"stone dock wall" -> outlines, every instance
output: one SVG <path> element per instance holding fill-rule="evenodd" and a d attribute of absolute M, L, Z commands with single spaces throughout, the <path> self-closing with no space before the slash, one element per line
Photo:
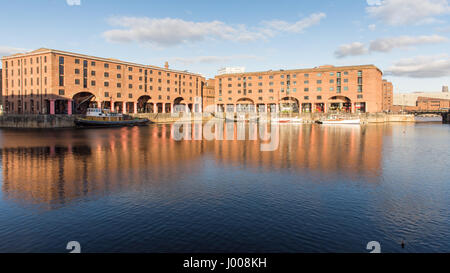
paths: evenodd
<path fill-rule="evenodd" d="M 0 115 L 0 128 L 67 128 L 75 127 L 74 121 L 76 116 L 60 115 Z M 213 118 L 213 115 L 205 113 L 201 114 L 202 113 L 180 113 L 179 115 L 175 115 L 168 113 L 160 113 L 158 114 L 135 114 L 134 117 L 147 118 L 153 122 L 158 123 L 173 123 L 177 121 L 194 122 L 207 121 Z M 357 114 L 339 115 L 342 117 L 351 119 L 360 118 L 363 123 L 378 123 L 401 122 L 415 122 L 415 117 L 413 115 L 389 114 L 379 113 L 377 114 Z M 305 123 L 313 123 L 317 121 L 326 119 L 331 117 L 333 115 L 327 114 L 314 113 L 310 114 L 293 115 L 293 117 L 302 117 Z M 266 115 L 270 121 L 270 114 Z"/>
<path fill-rule="evenodd" d="M 0 115 L 0 128 L 34 128 L 38 129 L 63 128 L 71 128 L 75 126 L 74 121 L 76 116 L 60 115 Z"/>

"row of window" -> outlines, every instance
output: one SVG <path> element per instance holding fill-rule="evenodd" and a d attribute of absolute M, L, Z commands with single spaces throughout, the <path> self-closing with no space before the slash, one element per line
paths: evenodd
<path fill-rule="evenodd" d="M 14 61 L 12 60 L 10 61 L 5 61 L 5 68 L 8 68 L 8 66 L 14 67 Z M 17 60 L 17 65 L 19 66 L 21 65 L 21 61 L 23 60 L 23 65 L 27 65 L 27 59 L 23 58 L 25 59 L 22 59 Z M 36 57 L 35 59 L 36 64 L 38 64 L 40 59 L 38 58 L 40 57 Z M 31 66 L 33 63 L 33 58 L 29 58 L 30 64 Z M 44 63 L 47 63 L 47 56 L 44 56 Z"/>
<path fill-rule="evenodd" d="M 304 96 L 303 99 L 306 100 L 310 100 L 310 97 L 308 96 Z M 316 98 L 317 100 L 321 100 L 324 98 L 321 96 L 317 96 Z M 363 99 L 363 95 L 357 95 L 358 100 L 359 99 Z M 258 97 L 257 101 L 263 101 L 263 97 Z M 228 97 L 228 100 L 231 101 L 234 99 L 232 97 Z M 274 97 L 269 97 L 269 100 L 273 101 L 274 99 Z M 219 101 L 223 101 L 223 99 L 221 98 L 219 98 Z"/>
<path fill-rule="evenodd" d="M 36 67 L 36 70 L 33 70 L 33 67 L 31 67 L 29 71 L 30 71 L 30 75 L 33 75 L 33 71 L 37 71 L 36 72 L 36 74 L 39 74 L 39 67 Z M 26 75 L 27 75 L 27 70 L 28 72 L 27 68 L 24 68 L 23 70 L 23 74 Z M 14 76 L 14 70 L 12 69 L 10 70 L 8 71 L 10 71 L 10 75 L 13 76 Z M 17 72 L 18 72 L 18 76 L 22 75 L 21 74 L 21 69 L 18 69 Z M 47 73 L 47 66 L 44 66 L 44 73 Z M 7 73 L 6 71 L 5 73 Z M 7 74 L 6 75 L 7 77 Z"/>
<path fill-rule="evenodd" d="M 290 89 L 286 89 L 286 90 L 282 88 L 280 91 L 281 93 L 288 92 L 297 92 L 297 90 L 296 88 Z M 336 89 L 337 92 L 341 92 L 342 91 L 342 87 L 338 86 Z M 358 86 L 357 92 L 362 92 L 362 86 Z M 316 91 L 320 92 L 323 90 L 322 87 L 317 87 Z M 349 89 L 349 87 L 348 86 L 344 86 L 343 89 L 344 91 L 348 91 Z M 304 92 L 309 92 L 310 90 L 310 88 L 304 88 Z M 335 88 L 330 86 L 329 91 L 335 91 Z M 274 91 L 274 89 L 269 89 L 268 91 L 269 93 L 273 93 Z M 263 89 L 259 89 L 258 92 L 259 93 L 263 93 Z M 254 91 L 250 90 L 247 90 L 246 93 L 251 93 Z M 239 94 L 243 92 L 240 90 L 237 91 L 238 95 Z M 223 94 L 222 93 L 221 89 L 220 91 L 219 89 L 219 95 Z M 231 94 L 232 92 L 232 90 L 228 90 L 228 93 Z"/>
<path fill-rule="evenodd" d="M 286 86 L 287 85 L 290 85 L 290 82 L 287 82 L 282 81 L 281 83 L 280 81 L 280 85 L 285 85 L 286 82 Z M 328 81 L 330 84 L 334 84 L 335 82 L 334 78 Z M 305 80 L 303 84 L 307 85 L 311 82 L 309 80 Z M 317 84 L 321 84 L 324 82 L 321 80 L 317 80 L 316 82 Z M 348 79 L 344 79 L 343 81 L 344 83 L 348 83 L 349 81 Z M 269 82 L 270 87 L 271 86 L 274 86 L 274 82 Z M 251 87 L 253 83 L 249 83 L 245 86 Z M 293 80 L 292 85 L 297 85 L 297 82 Z M 340 86 L 341 82 L 339 79 L 336 83 Z M 259 82 L 261 83 L 258 83 L 258 86 L 263 86 L 263 83 Z M 242 87 L 242 84 L 240 83 L 237 84 L 238 87 Z M 360 84 L 362 84 L 362 79 L 357 82 Z M 228 87 L 232 87 L 232 84 L 228 84 Z M 223 84 L 219 84 L 219 87 L 223 86 L 221 85 Z"/>
<path fill-rule="evenodd" d="M 289 75 L 280 75 L 280 77 L 281 79 L 288 78 L 288 79 L 292 77 L 293 78 L 297 78 L 297 74 L 292 74 L 292 76 L 288 74 Z M 244 81 L 248 79 L 248 80 L 252 80 L 254 78 L 251 76 L 247 77 L 238 77 L 237 80 L 239 81 L 244 80 Z M 339 78 L 341 78 L 342 72 L 336 72 L 336 77 Z M 362 71 L 358 71 L 358 77 L 362 77 Z M 318 77 L 322 77 L 323 73 L 317 73 L 316 76 Z M 330 71 L 329 76 L 335 76 L 335 72 L 331 72 Z M 307 74 L 303 74 L 305 78 L 309 78 L 309 75 L 311 74 L 305 73 Z M 344 71 L 343 74 L 344 75 L 349 75 L 349 73 L 348 71 Z M 257 79 L 262 80 L 263 78 L 263 76 L 258 76 Z M 269 79 L 274 79 L 274 76 L 270 74 Z M 229 77 L 228 80 L 228 81 L 232 81 L 233 78 Z M 222 82 L 222 79 L 219 79 L 219 82 Z"/>
<path fill-rule="evenodd" d="M 138 69 L 139 73 L 145 72 L 145 76 L 146 75 L 148 74 L 146 73 L 153 74 L 153 70 L 144 70 L 141 68 Z M 96 66 L 96 62 L 91 60 L 90 65 L 94 67 Z M 106 63 L 103 64 L 104 68 L 110 68 L 110 64 Z M 79 64 L 81 63 L 80 59 L 75 59 L 75 64 Z M 119 70 L 123 69 L 122 68 L 122 66 L 120 65 L 116 65 L 116 69 Z M 133 72 L 133 67 L 129 66 L 128 69 L 129 72 Z M 86 67 L 88 63 L 88 61 L 86 60 L 84 60 L 83 63 Z M 167 77 L 171 77 L 171 73 L 166 73 Z M 182 77 L 181 76 L 181 75 L 173 74 L 175 78 L 178 76 Z M 162 71 L 158 71 L 158 75 L 162 75 Z M 182 76 L 183 80 L 186 76 L 187 75 L 182 75 Z M 192 79 L 192 76 L 189 76 L 190 79 Z M 148 71 L 150 72 L 147 72 Z"/>

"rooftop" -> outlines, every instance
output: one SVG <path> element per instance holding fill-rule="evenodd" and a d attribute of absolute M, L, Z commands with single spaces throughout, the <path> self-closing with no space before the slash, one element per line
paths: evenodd
<path fill-rule="evenodd" d="M 379 68 L 372 64 L 367 64 L 369 65 L 364 65 L 342 66 L 336 66 L 328 65 L 320 66 L 312 68 L 296 69 L 290 69 L 286 70 L 282 69 L 278 70 L 273 70 L 254 72 L 235 73 L 231 74 L 225 74 L 219 75 L 216 77 L 224 77 L 232 75 L 234 76 L 239 75 L 246 76 L 266 74 L 275 74 L 296 73 L 315 72 L 324 72 L 340 70 L 341 71 L 345 70 L 366 69 L 376 69 L 382 73 L 382 72 Z"/>
<path fill-rule="evenodd" d="M 168 69 L 161 67 L 150 65 L 146 65 L 123 61 L 113 58 L 108 58 L 98 57 L 82 54 L 64 51 L 52 49 L 44 48 L 40 48 L 30 52 L 23 53 L 19 53 L 9 56 L 5 56 L 1 58 L 4 60 L 12 59 L 26 56 L 30 56 L 48 53 L 52 53 L 76 57 L 94 60 L 125 65 L 134 66 L 145 68 L 151 68 L 169 72 L 173 72 L 192 75 L 198 76 L 202 76 L 201 74 L 189 72 L 185 70 L 183 71 L 178 70 Z"/>

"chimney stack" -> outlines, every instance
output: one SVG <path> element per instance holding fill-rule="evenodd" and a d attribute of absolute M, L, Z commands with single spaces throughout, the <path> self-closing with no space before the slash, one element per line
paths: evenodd
<path fill-rule="evenodd" d="M 164 68 L 165 66 L 165 69 L 169 69 L 169 64 L 166 60 L 165 64 Z"/>

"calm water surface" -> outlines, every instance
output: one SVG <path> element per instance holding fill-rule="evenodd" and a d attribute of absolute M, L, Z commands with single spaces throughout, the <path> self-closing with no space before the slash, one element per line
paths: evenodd
<path fill-rule="evenodd" d="M 260 141 L 175 141 L 171 136 L 171 125 L 155 125 L 139 128 L 75 130 L 34 131 L 0 130 L 0 252 L 65 252 L 67 241 L 80 241 L 83 252 L 364 252 L 368 241 L 380 241 L 383 252 L 450 252 L 450 126 L 436 123 L 403 124 L 335 127 L 310 125 L 281 126 L 279 136 L 280 148 L 272 152 L 260 152 Z M 399 243 L 406 240 L 406 248 L 402 250 Z"/>

